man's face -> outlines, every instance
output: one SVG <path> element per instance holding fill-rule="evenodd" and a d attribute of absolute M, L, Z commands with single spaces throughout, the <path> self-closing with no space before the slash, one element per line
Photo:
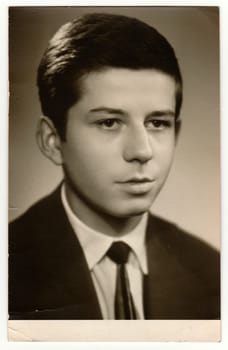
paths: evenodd
<path fill-rule="evenodd" d="M 175 82 L 171 77 L 163 73 L 152 69 L 140 70 L 110 68 L 105 70 L 88 74 L 82 81 L 82 98 L 69 109 L 66 136 L 66 140 L 62 145 L 62 155 L 67 183 L 67 190 L 74 207 L 78 208 L 79 212 L 83 210 L 83 206 L 90 207 L 99 212 L 116 217 L 127 217 L 141 214 L 149 209 L 165 181 L 171 165 L 175 146 Z"/>

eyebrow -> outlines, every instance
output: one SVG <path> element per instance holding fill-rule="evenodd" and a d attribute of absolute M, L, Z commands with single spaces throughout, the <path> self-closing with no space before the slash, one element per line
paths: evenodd
<path fill-rule="evenodd" d="M 171 110 L 157 110 L 156 112 L 156 110 L 148 114 L 148 116 L 153 116 L 151 117 L 155 116 L 158 117 L 171 116 L 175 117 L 175 112 Z"/>
<path fill-rule="evenodd" d="M 115 114 L 126 115 L 128 114 L 124 111 L 123 110 L 114 108 L 106 107 L 101 106 L 101 107 L 94 108 L 89 111 L 90 112 L 104 112 L 110 114 Z M 149 114 L 145 117 L 158 117 L 171 116 L 175 117 L 175 112 L 172 110 L 166 109 L 164 110 L 156 110 L 152 112 L 148 113 Z"/>
<path fill-rule="evenodd" d="M 89 112 L 105 112 L 111 114 L 126 114 L 126 112 L 122 111 L 124 110 L 112 108 L 106 107 L 102 107 L 104 106 L 96 108 L 90 110 Z"/>

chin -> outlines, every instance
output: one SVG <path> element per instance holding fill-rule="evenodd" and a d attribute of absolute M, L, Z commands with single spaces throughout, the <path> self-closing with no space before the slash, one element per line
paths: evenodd
<path fill-rule="evenodd" d="M 143 215 L 145 213 L 149 211 L 152 204 L 151 201 L 149 203 L 145 203 L 144 206 L 142 203 L 137 205 L 138 204 L 132 205 L 127 206 L 129 207 L 122 208 L 122 210 L 121 211 L 119 207 L 118 214 L 114 216 L 120 217 L 124 218 Z"/>
<path fill-rule="evenodd" d="M 150 207 L 151 206 L 148 206 L 144 207 L 132 209 L 129 213 L 129 216 L 136 216 L 141 215 L 149 211 Z"/>
<path fill-rule="evenodd" d="M 128 217 L 132 217 L 141 216 L 149 211 L 149 209 L 145 210 L 143 210 L 139 211 L 139 210 L 129 214 Z"/>

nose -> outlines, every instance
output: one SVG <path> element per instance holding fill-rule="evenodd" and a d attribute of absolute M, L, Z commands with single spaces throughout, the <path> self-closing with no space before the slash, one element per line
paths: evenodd
<path fill-rule="evenodd" d="M 124 159 L 128 162 L 136 161 L 140 163 L 145 163 L 152 159 L 153 153 L 151 141 L 147 130 L 144 125 L 140 125 L 140 126 L 137 125 L 129 131 L 125 141 L 124 154 Z"/>

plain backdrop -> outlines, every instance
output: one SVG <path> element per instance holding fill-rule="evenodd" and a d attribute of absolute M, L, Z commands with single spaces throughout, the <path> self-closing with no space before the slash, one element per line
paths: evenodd
<path fill-rule="evenodd" d="M 181 114 L 182 122 L 182 130 L 177 147 L 175 160 L 169 177 L 162 191 L 151 209 L 155 213 L 177 223 L 182 227 L 216 247 L 220 247 L 220 188 L 219 85 L 219 15 L 218 8 L 212 7 L 25 7 L 15 7 L 10 9 L 9 25 L 10 83 L 9 130 L 9 220 L 14 219 L 27 209 L 32 203 L 54 189 L 58 184 L 62 177 L 61 169 L 55 166 L 41 154 L 36 144 L 35 135 L 37 122 L 41 112 L 36 85 L 36 72 L 38 64 L 50 38 L 62 24 L 82 14 L 89 12 L 104 12 L 122 14 L 139 18 L 158 29 L 170 42 L 174 48 L 180 63 L 184 82 L 184 101 Z"/>

